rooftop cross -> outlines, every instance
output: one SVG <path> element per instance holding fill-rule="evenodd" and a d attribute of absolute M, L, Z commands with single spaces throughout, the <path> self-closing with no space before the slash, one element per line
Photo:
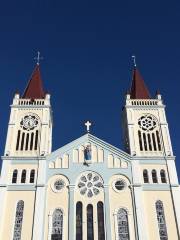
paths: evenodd
<path fill-rule="evenodd" d="M 138 66 L 136 64 L 136 56 L 133 55 L 132 57 L 134 65 L 134 67 Z"/>
<path fill-rule="evenodd" d="M 33 59 L 37 60 L 37 65 L 41 64 L 40 63 L 40 60 L 44 59 L 42 58 L 44 57 L 40 57 L 40 52 L 38 50 L 37 55 L 38 56 Z"/>
<path fill-rule="evenodd" d="M 90 121 L 88 121 L 85 123 L 86 129 L 87 127 L 87 132 L 90 132 L 90 126 L 92 125 Z"/>

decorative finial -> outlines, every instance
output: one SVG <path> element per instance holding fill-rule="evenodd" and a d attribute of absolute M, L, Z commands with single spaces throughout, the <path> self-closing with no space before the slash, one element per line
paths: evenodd
<path fill-rule="evenodd" d="M 88 120 L 85 124 L 86 128 L 87 128 L 87 132 L 90 132 L 90 126 L 93 124 L 89 121 Z"/>
<path fill-rule="evenodd" d="M 37 55 L 38 56 L 33 59 L 37 60 L 37 65 L 41 64 L 40 63 L 40 60 L 43 60 L 43 57 L 40 57 L 40 52 L 38 50 Z"/>
<path fill-rule="evenodd" d="M 133 55 L 132 57 L 134 65 L 134 67 L 138 66 L 136 64 L 136 56 Z"/>

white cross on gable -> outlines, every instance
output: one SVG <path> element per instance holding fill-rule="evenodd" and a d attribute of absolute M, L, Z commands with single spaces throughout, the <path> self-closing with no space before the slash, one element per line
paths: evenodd
<path fill-rule="evenodd" d="M 88 121 L 85 123 L 86 129 L 87 127 L 87 132 L 90 132 L 90 126 L 92 125 L 90 121 Z"/>

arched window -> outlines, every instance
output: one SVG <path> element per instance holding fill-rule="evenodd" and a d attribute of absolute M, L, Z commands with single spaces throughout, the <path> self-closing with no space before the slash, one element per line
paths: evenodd
<path fill-rule="evenodd" d="M 34 183 L 35 175 L 35 170 L 33 170 L 35 169 L 31 170 L 30 175 L 30 183 Z"/>
<path fill-rule="evenodd" d="M 143 133 L 143 138 L 145 151 L 147 151 L 147 142 L 146 135 L 147 134 Z"/>
<path fill-rule="evenodd" d="M 16 210 L 15 221 L 14 229 L 13 240 L 21 240 L 21 233 L 22 227 L 23 215 L 24 205 L 24 201 L 20 200 L 17 204 Z"/>
<path fill-rule="evenodd" d="M 160 172 L 161 180 L 162 183 L 167 183 L 166 177 L 165 170 L 162 169 Z"/>
<path fill-rule="evenodd" d="M 28 150 L 29 142 L 29 133 L 27 133 L 26 138 L 26 143 L 25 150 Z"/>
<path fill-rule="evenodd" d="M 165 218 L 164 211 L 163 203 L 159 200 L 156 203 L 156 208 L 157 218 L 159 230 L 160 240 L 168 240 L 167 231 Z"/>
<path fill-rule="evenodd" d="M 35 145 L 34 149 L 37 150 L 38 146 L 38 130 L 36 130 L 35 141 Z"/>
<path fill-rule="evenodd" d="M 153 183 L 158 183 L 157 174 L 156 170 L 152 170 L 152 179 Z"/>
<path fill-rule="evenodd" d="M 76 207 L 76 240 L 82 240 L 83 230 L 82 225 L 83 227 L 82 222 L 82 217 L 83 219 L 82 210 L 82 204 L 81 202 L 77 202 Z"/>
<path fill-rule="evenodd" d="M 24 147 L 24 143 L 25 133 L 22 133 L 21 145 L 21 149 L 22 151 Z"/>
<path fill-rule="evenodd" d="M 143 147 L 142 140 L 141 131 L 138 131 L 139 142 L 140 150 L 141 151 L 143 151 Z"/>
<path fill-rule="evenodd" d="M 61 209 L 56 209 L 53 214 L 52 219 L 52 229 L 51 240 L 62 240 L 63 238 L 63 213 Z"/>
<path fill-rule="evenodd" d="M 34 137 L 34 133 L 31 133 L 30 147 L 30 151 L 31 150 L 33 149 Z"/>
<path fill-rule="evenodd" d="M 151 140 L 151 136 L 148 132 L 147 136 L 148 138 L 149 150 L 152 151 L 152 144 Z"/>
<path fill-rule="evenodd" d="M 25 183 L 26 181 L 26 170 L 23 170 L 21 176 L 21 183 Z"/>
<path fill-rule="evenodd" d="M 16 150 L 19 150 L 19 144 L 21 132 L 22 131 L 18 130 L 17 140 L 16 145 Z"/>
<path fill-rule="evenodd" d="M 105 240 L 105 236 L 104 225 L 104 206 L 102 202 L 98 202 L 97 205 L 97 210 L 98 226 L 98 240 Z"/>
<path fill-rule="evenodd" d="M 129 240 L 129 233 L 128 220 L 127 211 L 124 209 L 119 209 L 117 214 L 117 218 L 118 234 L 118 240 Z"/>
<path fill-rule="evenodd" d="M 153 143 L 154 151 L 157 151 L 157 147 L 156 142 L 155 135 L 156 134 L 152 133 L 152 137 Z"/>
<path fill-rule="evenodd" d="M 161 147 L 161 143 L 159 133 L 160 132 L 156 131 L 157 140 L 158 146 L 158 150 L 161 151 L 162 150 Z"/>
<path fill-rule="evenodd" d="M 12 179 L 12 183 L 17 183 L 17 179 L 18 171 L 16 168 L 13 172 Z"/>
<path fill-rule="evenodd" d="M 143 173 L 144 183 L 149 183 L 148 171 L 146 169 L 142 171 L 144 172 Z"/>
<path fill-rule="evenodd" d="M 93 206 L 90 204 L 88 204 L 87 209 L 87 239 L 90 240 L 94 240 L 94 234 L 93 219 Z"/>

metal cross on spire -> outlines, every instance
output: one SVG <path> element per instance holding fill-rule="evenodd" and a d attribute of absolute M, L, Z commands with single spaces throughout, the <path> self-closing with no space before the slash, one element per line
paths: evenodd
<path fill-rule="evenodd" d="M 133 55 L 132 57 L 134 65 L 134 67 L 138 66 L 136 64 L 136 56 Z"/>
<path fill-rule="evenodd" d="M 43 60 L 43 57 L 40 57 L 40 52 L 38 50 L 37 55 L 38 56 L 33 58 L 36 60 L 37 60 L 37 65 L 41 64 L 40 63 L 40 60 Z"/>
<path fill-rule="evenodd" d="M 88 121 L 85 123 L 86 129 L 87 127 L 87 132 L 90 132 L 90 128 L 92 124 L 90 121 Z"/>

